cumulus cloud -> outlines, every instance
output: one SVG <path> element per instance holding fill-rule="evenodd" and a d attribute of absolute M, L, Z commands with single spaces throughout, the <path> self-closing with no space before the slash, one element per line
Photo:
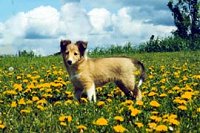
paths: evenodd
<path fill-rule="evenodd" d="M 81 7 L 79 3 L 70 3 L 66 4 L 62 7 L 60 13 L 61 15 L 60 24 L 61 22 L 60 29 L 63 32 L 61 33 L 66 33 L 66 37 L 71 39 L 74 40 L 81 39 L 85 40 L 88 39 L 88 35 L 92 28 L 86 11 L 82 8 Z"/>
<path fill-rule="evenodd" d="M 93 32 L 97 32 L 100 33 L 108 30 L 109 27 L 111 27 L 111 14 L 107 9 L 103 8 L 95 8 L 88 13 L 90 21 L 95 31 Z"/>
<path fill-rule="evenodd" d="M 46 38 L 53 37 L 57 36 L 59 25 L 58 26 L 60 19 L 60 13 L 54 8 L 50 6 L 41 6 L 39 7 L 34 9 L 30 11 L 25 14 L 26 15 L 25 18 L 27 19 L 27 23 L 26 34 L 26 38 L 32 39 L 39 38 Z"/>

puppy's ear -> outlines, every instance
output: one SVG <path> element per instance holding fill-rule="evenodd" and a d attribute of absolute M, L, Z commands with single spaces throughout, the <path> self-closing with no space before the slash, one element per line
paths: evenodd
<path fill-rule="evenodd" d="M 61 52 L 67 51 L 66 50 L 66 46 L 69 44 L 71 44 L 71 41 L 69 40 L 61 40 L 60 43 Z"/>
<path fill-rule="evenodd" d="M 78 47 L 82 57 L 83 56 L 84 56 L 85 51 L 87 47 L 88 42 L 82 41 L 77 41 L 76 44 Z"/>

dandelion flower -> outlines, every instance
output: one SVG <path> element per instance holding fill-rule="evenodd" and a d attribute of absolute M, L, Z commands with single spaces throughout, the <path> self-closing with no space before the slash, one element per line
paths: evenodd
<path fill-rule="evenodd" d="M 150 105 L 153 107 L 159 107 L 161 105 L 156 101 L 154 100 L 150 102 Z"/>
<path fill-rule="evenodd" d="M 104 118 L 102 117 L 98 119 L 97 118 L 96 122 L 93 123 L 96 125 L 103 126 L 108 125 L 108 121 Z"/>
<path fill-rule="evenodd" d="M 0 129 L 4 129 L 5 127 L 5 125 L 4 124 L 0 124 Z"/>
<path fill-rule="evenodd" d="M 4 129 L 6 127 L 0 119 L 0 129 Z"/>
<path fill-rule="evenodd" d="M 139 122 L 135 122 L 135 126 L 136 124 L 138 128 L 140 128 L 144 126 L 143 123 Z"/>
<path fill-rule="evenodd" d="M 22 91 L 23 90 L 22 85 L 23 84 L 17 84 L 17 83 L 13 85 L 13 87 L 15 90 Z"/>
<path fill-rule="evenodd" d="M 168 95 L 164 93 L 163 93 L 158 96 L 162 97 L 166 97 Z"/>
<path fill-rule="evenodd" d="M 60 125 L 62 126 L 66 126 L 68 125 L 64 122 L 60 122 Z"/>
<path fill-rule="evenodd" d="M 21 98 L 18 102 L 19 105 L 25 105 L 26 104 L 24 98 Z"/>
<path fill-rule="evenodd" d="M 159 122 L 163 119 L 162 118 L 154 115 L 149 117 L 151 118 L 149 119 L 155 120 L 153 121 Z"/>
<path fill-rule="evenodd" d="M 11 107 L 17 107 L 17 105 L 16 101 L 14 101 L 11 103 Z"/>
<path fill-rule="evenodd" d="M 125 120 L 124 119 L 122 116 L 115 116 L 114 119 L 121 122 Z"/>
<path fill-rule="evenodd" d="M 117 125 L 113 127 L 114 131 L 118 133 L 122 133 L 126 131 L 128 129 L 125 128 L 121 125 Z"/>
<path fill-rule="evenodd" d="M 69 122 L 73 121 L 72 120 L 72 116 L 68 115 L 70 116 L 61 115 L 59 118 L 59 121 L 63 122 L 67 120 Z"/>
<path fill-rule="evenodd" d="M 104 101 L 99 101 L 97 104 L 97 106 L 101 107 L 106 104 L 105 103 Z"/>
<path fill-rule="evenodd" d="M 200 114 L 200 108 L 197 108 L 197 112 L 199 112 Z"/>
<path fill-rule="evenodd" d="M 32 99 L 32 101 L 38 101 L 40 99 L 36 96 L 33 96 Z"/>
<path fill-rule="evenodd" d="M 67 116 L 62 115 L 59 117 L 59 121 L 62 121 L 60 122 L 65 121 L 66 117 Z"/>
<path fill-rule="evenodd" d="M 157 125 L 156 123 L 152 122 L 153 123 L 148 123 L 149 128 L 151 129 L 155 129 Z"/>
<path fill-rule="evenodd" d="M 168 130 L 167 126 L 163 125 L 158 125 L 155 130 L 159 132 L 165 131 L 164 132 L 168 131 Z"/>
<path fill-rule="evenodd" d="M 140 101 L 136 101 L 136 105 L 142 106 L 143 105 L 143 101 L 139 100 Z"/>
<path fill-rule="evenodd" d="M 193 92 L 183 92 L 185 93 L 181 95 L 181 98 L 190 100 L 192 98 Z"/>
<path fill-rule="evenodd" d="M 177 107 L 179 108 L 177 109 L 183 110 L 187 110 L 187 107 L 183 105 L 181 105 Z"/>
<path fill-rule="evenodd" d="M 45 109 L 42 105 L 37 105 L 37 108 L 41 110 L 42 111 L 46 110 Z"/>
<path fill-rule="evenodd" d="M 135 108 L 132 108 L 131 111 L 131 116 L 135 116 L 139 114 L 141 111 Z"/>
<path fill-rule="evenodd" d="M 10 72 L 14 71 L 14 68 L 13 67 L 9 67 L 8 69 Z"/>
<path fill-rule="evenodd" d="M 19 112 L 21 113 L 30 113 L 32 111 L 29 109 L 24 109 Z"/>
<path fill-rule="evenodd" d="M 75 127 L 81 131 L 86 130 L 87 130 L 87 127 L 83 125 L 78 125 L 80 126 Z"/>

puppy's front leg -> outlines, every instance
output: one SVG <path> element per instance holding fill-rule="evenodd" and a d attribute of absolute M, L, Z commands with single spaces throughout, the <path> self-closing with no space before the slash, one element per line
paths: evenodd
<path fill-rule="evenodd" d="M 75 88 L 75 95 L 76 99 L 80 102 L 81 96 L 82 96 L 83 90 Z"/>
<path fill-rule="evenodd" d="M 89 85 L 87 85 L 86 90 L 87 96 L 89 101 L 91 102 L 93 98 L 94 103 L 95 101 L 96 103 L 96 97 L 95 84 L 93 83 Z"/>

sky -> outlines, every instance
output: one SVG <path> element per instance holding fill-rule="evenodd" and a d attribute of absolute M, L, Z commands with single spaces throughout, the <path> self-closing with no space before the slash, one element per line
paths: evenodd
<path fill-rule="evenodd" d="M 25 50 L 32 51 L 39 55 L 49 55 L 60 51 L 60 40 L 67 39 L 71 40 L 75 42 L 79 40 L 88 41 L 88 49 L 92 49 L 96 47 L 108 47 L 111 45 L 124 45 L 128 42 L 130 42 L 134 45 L 138 45 L 148 40 L 153 35 L 160 38 L 166 37 L 171 35 L 171 33 L 175 28 L 172 15 L 167 6 L 168 0 L 0 0 L 0 55 L 11 54 L 16 54 L 20 50 Z"/>

